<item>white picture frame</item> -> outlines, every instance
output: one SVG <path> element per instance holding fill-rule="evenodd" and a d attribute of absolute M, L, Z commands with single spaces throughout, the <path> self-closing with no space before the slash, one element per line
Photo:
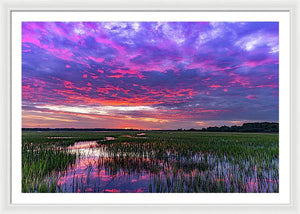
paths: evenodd
<path fill-rule="evenodd" d="M 233 209 L 240 209 L 242 210 L 249 206 L 253 210 L 261 208 L 267 212 L 273 208 L 271 207 L 266 204 L 261 204 L 251 205 L 241 204 L 244 206 L 232 207 L 230 206 L 237 206 L 235 205 L 226 204 L 222 204 L 228 207 L 224 210 L 229 211 Z M 12 209 L 19 210 L 18 212 L 22 210 L 18 208 L 24 206 L 22 205 L 17 205 L 11 204 L 12 200 L 12 198 L 11 197 L 9 201 L 7 197 L 7 196 L 12 194 L 11 193 L 9 186 L 11 185 L 5 185 L 7 190 L 7 192 L 3 197 L 6 202 L 3 210 L 10 212 Z M 275 205 L 281 208 L 279 209 L 285 209 L 289 212 L 293 212 L 296 210 L 292 208 L 296 206 L 297 206 L 297 202 L 295 205 L 294 197 L 292 197 L 292 200 L 288 203 L 277 204 Z M 293 14 L 293 11 L 297 5 L 297 4 L 293 6 L 295 7 L 279 7 L 276 11 L 290 11 L 292 16 L 292 24 L 291 28 L 294 33 L 295 17 L 294 19 L 295 14 Z M 21 8 L 15 9 L 17 8 L 13 7 L 11 7 L 6 5 L 3 7 L 6 12 L 6 17 L 5 15 L 6 20 L 10 20 L 10 17 L 7 15 L 10 15 L 12 11 L 16 11 Z M 11 165 L 10 159 L 13 157 L 10 157 L 8 152 L 4 153 L 2 157 L 7 157 L 5 161 L 5 167 L 9 172 L 11 169 Z M 207 203 L 206 206 L 199 207 L 195 209 L 193 208 L 194 210 L 201 209 L 206 210 L 210 209 L 214 209 L 218 212 L 218 206 L 215 205 L 223 205 L 221 204 L 209 204 L 210 208 L 207 208 Z M 8 182 L 6 184 L 10 183 L 10 178 L 14 177 L 13 176 L 13 175 L 5 177 L 3 180 L 1 179 L 2 183 Z M 3 106 L 3 112 L 5 111 L 10 112 L 10 108 L 8 107 L 14 107 L 9 105 L 9 103 L 5 103 L 7 104 Z M 112 2 L 111 4 L 107 3 L 105 9 L 114 9 L 116 8 L 114 4 Z M 154 8 L 148 7 L 145 4 L 144 8 L 137 8 L 142 11 L 146 11 Z M 4 72 L 4 77 L 6 74 L 6 79 L 11 79 L 10 74 L 8 69 L 7 72 Z M 162 10 L 169 11 L 170 9 L 171 8 L 157 7 L 156 10 Z M 294 150 L 291 150 L 292 156 L 293 157 L 292 162 L 292 166 L 296 166 L 293 164 L 295 159 Z M 10 118 L 6 116 L 2 117 L 7 119 L 7 123 L 5 124 L 11 124 Z M 182 3 L 183 7 L 184 8 L 176 8 L 179 12 L 184 10 L 185 6 L 184 5 L 186 4 Z M 6 93 L 7 98 L 14 99 L 12 94 Z M 11 147 L 8 145 L 6 145 L 6 150 L 4 149 L 1 151 L 10 151 Z M 118 9 L 133 9 L 127 7 L 131 5 L 129 4 L 128 4 L 123 7 Z M 295 68 L 296 60 L 292 60 L 292 68 Z M 10 140 L 9 136 L 6 134 L 3 135 L 7 137 L 5 142 L 9 142 Z M 262 7 L 254 9 L 251 10 L 256 11 L 254 10 L 262 11 Z M 69 204 L 74 211 L 74 206 L 76 206 L 76 204 Z M 8 63 L 6 65 L 7 68 L 11 67 L 12 64 Z M 6 39 L 10 40 L 9 39 L 11 35 L 5 35 Z M 58 210 L 57 208 L 53 208 L 53 204 L 50 210 Z M 210 10 L 206 9 L 201 11 L 210 11 L 214 10 L 210 8 Z M 245 9 L 235 9 L 238 11 L 245 11 Z M 295 146 L 292 140 L 292 148 L 295 148 L 296 144 Z M 59 9 L 67 9 L 68 11 L 68 7 L 67 7 L 63 8 L 63 6 Z M 9 22 L 6 27 L 10 27 L 11 22 Z M 294 171 L 296 170 L 292 169 L 292 175 L 295 175 Z M 39 6 L 39 3 L 35 2 L 35 6 Z M 264 9 L 266 12 L 272 10 L 270 9 Z M 109 205 L 116 205 L 119 203 L 112 203 Z M 10 50 L 10 46 L 6 45 L 8 49 L 5 50 Z M 25 7 L 20 9 L 25 12 Z M 219 9 L 214 9 L 217 11 L 221 11 L 220 7 Z M 151 203 L 145 205 L 154 205 L 155 203 L 151 204 Z M 226 11 L 226 8 L 223 8 L 222 11 Z M 155 204 L 158 205 L 168 205 L 166 204 Z M 296 55 L 292 53 L 292 58 Z M 8 84 L 7 89 L 9 89 L 10 84 Z M 45 204 L 42 203 L 42 205 L 46 205 L 48 207 L 47 203 Z M 34 10 L 38 8 L 30 8 Z M 292 183 L 292 187 L 294 187 L 294 183 Z M 144 205 L 146 204 L 140 203 L 140 205 Z M 177 205 L 173 203 L 172 206 L 173 206 Z M 84 3 L 78 3 L 78 5 L 82 4 Z M 74 11 L 74 8 L 70 8 L 72 10 Z M 292 40 L 292 45 L 294 41 L 295 42 L 296 41 Z M 5 130 L 6 129 L 7 131 L 7 127 L 3 129 Z M 29 8 L 26 8 L 27 12 Z M 39 8 L 39 10 L 44 10 L 40 8 Z M 7 30 L 6 28 L 6 32 L 10 32 Z M 292 71 L 292 75 L 294 76 L 294 74 Z M 15 126 L 11 126 L 12 129 Z M 189 207 L 190 210 L 193 207 Z M 93 210 L 97 212 L 97 209 Z M 223 209 L 219 209 L 220 212 Z M 188 9 L 187 11 L 192 11 Z M 271 11 L 275 11 L 275 9 L 274 9 Z M 289 136 L 293 138 L 294 140 L 293 136 Z M 152 209 L 158 209 L 156 208 L 158 207 L 154 208 Z M 256 5 L 259 6 L 259 3 Z M 98 205 L 96 204 L 91 204 L 94 205 Z M 101 9 L 104 7 L 100 7 Z M 227 11 L 229 10 L 231 9 L 227 9 Z M 183 203 L 180 205 L 184 205 Z M 264 206 L 263 208 L 260 206 Z M 291 192 L 294 193 L 295 195 L 295 192 Z M 194 4 L 196 4 L 195 1 Z M 11 116 L 14 117 L 14 115 Z M 13 2 L 15 1 L 10 1 Z M 196 7 L 199 8 L 201 7 Z M 291 37 L 294 38 L 296 37 Z M 293 83 L 292 86 L 294 85 Z M 12 102 L 13 104 L 13 99 Z M 3 127 L 5 126 L 4 124 Z M 294 203 L 289 203 L 292 202 Z M 62 205 L 64 204 L 59 204 Z M 127 204 L 122 204 L 125 205 Z M 196 205 L 198 204 L 193 204 Z M 201 204 L 204 205 L 206 204 Z M 103 208 L 102 206 L 101 209 Z M 45 208 L 40 208 L 43 209 Z"/>

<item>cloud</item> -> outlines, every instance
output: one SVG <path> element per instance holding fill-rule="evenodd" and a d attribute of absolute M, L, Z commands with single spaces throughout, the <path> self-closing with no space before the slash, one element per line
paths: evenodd
<path fill-rule="evenodd" d="M 69 126 L 70 121 L 90 127 L 97 123 L 92 119 L 95 114 L 101 125 L 122 126 L 123 122 L 134 127 L 134 122 L 141 127 L 153 128 L 178 127 L 192 127 L 210 121 L 250 121 L 255 120 L 278 121 L 279 64 L 278 47 L 278 23 L 274 22 L 23 22 L 22 27 L 22 95 L 24 114 L 34 113 L 35 126 L 40 118 L 43 125 L 55 124 L 49 119 L 52 113 L 57 112 L 68 117 L 60 120 L 60 125 Z M 30 117 L 26 116 L 26 124 L 30 124 Z M 38 114 L 51 114 L 42 118 Z M 112 121 L 107 123 L 108 117 Z"/>

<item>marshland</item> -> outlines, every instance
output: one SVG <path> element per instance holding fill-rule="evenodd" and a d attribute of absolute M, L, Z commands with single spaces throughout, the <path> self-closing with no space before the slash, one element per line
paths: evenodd
<path fill-rule="evenodd" d="M 22 192 L 27 193 L 142 193 L 271 193 L 279 192 L 279 143 L 278 134 L 267 133 L 226 133 L 181 131 L 39 131 L 22 131 Z"/>

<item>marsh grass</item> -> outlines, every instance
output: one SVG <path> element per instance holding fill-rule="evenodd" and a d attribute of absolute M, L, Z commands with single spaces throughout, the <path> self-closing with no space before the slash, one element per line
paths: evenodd
<path fill-rule="evenodd" d="M 67 153 L 64 150 L 60 149 L 53 150 L 53 149 L 42 146 L 30 144 L 23 144 L 22 149 L 22 192 L 56 192 L 57 177 L 55 172 L 66 169 L 70 164 L 74 163 L 76 159 L 76 155 Z"/>
<path fill-rule="evenodd" d="M 63 132 L 48 131 L 44 132 L 23 132 L 22 151 L 22 192 L 126 192 L 130 185 L 131 191 L 154 192 L 266 192 L 279 192 L 279 155 L 278 134 L 211 133 L 187 132 L 174 132 L 160 131 L 146 132 L 142 139 L 137 132 L 88 132 L 72 131 Z M 87 148 L 91 153 L 80 154 L 68 151 L 67 147 L 79 141 L 96 141 L 99 147 Z M 75 168 L 84 160 L 86 162 L 84 168 L 79 170 Z M 126 182 L 129 178 L 135 178 L 133 184 Z M 113 137 L 113 140 L 106 141 L 107 137 Z M 65 183 L 59 183 L 61 179 L 65 179 Z M 101 180 L 104 175 L 107 180 Z"/>

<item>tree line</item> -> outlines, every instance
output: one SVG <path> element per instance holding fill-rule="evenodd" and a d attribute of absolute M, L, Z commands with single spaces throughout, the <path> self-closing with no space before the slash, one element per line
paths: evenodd
<path fill-rule="evenodd" d="M 273 122 L 257 122 L 253 123 L 244 123 L 243 125 L 239 126 L 234 125 L 234 126 L 225 126 L 216 127 L 218 126 L 204 128 L 200 129 L 190 128 L 192 129 L 183 129 L 171 130 L 167 129 L 161 130 L 153 130 L 131 129 L 118 129 L 96 128 L 84 128 L 80 129 L 76 128 L 22 128 L 23 131 L 191 131 L 212 132 L 253 132 L 274 133 L 278 133 L 279 131 L 279 123 Z"/>
<path fill-rule="evenodd" d="M 193 129 L 193 128 L 186 131 L 194 131 L 213 132 L 254 132 L 273 133 L 278 133 L 279 131 L 279 123 L 271 122 L 256 122 L 254 123 L 244 123 L 243 125 L 239 126 L 236 125 L 232 126 L 225 126 L 225 125 L 220 127 L 214 126 L 216 127 L 210 127 L 199 129 Z M 181 131 L 183 129 L 178 129 L 178 131 Z"/>

